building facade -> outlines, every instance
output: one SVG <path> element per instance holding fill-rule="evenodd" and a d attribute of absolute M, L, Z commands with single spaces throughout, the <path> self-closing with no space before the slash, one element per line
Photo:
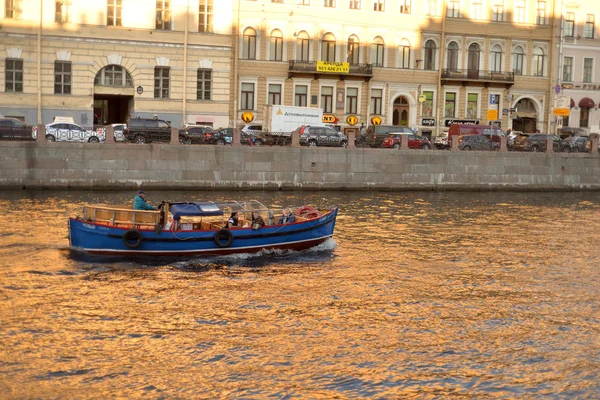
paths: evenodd
<path fill-rule="evenodd" d="M 230 125 L 231 27 L 231 7 L 225 3 L 214 9 L 212 0 L 1 0 L 0 52 L 4 59 L 0 66 L 0 112 L 6 116 L 15 116 L 29 123 L 50 123 L 55 116 L 66 116 L 85 126 L 121 122 L 130 116 L 155 116 L 170 121 L 175 127 L 186 123 L 206 123 L 217 127 Z"/>

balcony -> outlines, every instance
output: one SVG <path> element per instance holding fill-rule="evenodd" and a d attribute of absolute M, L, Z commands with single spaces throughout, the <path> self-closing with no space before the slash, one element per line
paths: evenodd
<path fill-rule="evenodd" d="M 330 63 L 333 64 L 339 64 L 341 68 L 332 68 L 332 72 L 319 70 L 317 65 L 318 61 L 303 61 L 289 60 L 288 78 L 300 75 L 312 75 L 314 79 L 318 79 L 321 77 L 339 77 L 340 80 L 344 80 L 347 78 L 354 78 L 363 79 L 368 82 L 373 77 L 373 68 L 372 64 L 358 64 L 336 63 Z M 340 65 L 343 64 L 347 64 L 349 68 L 347 70 Z"/>
<path fill-rule="evenodd" d="M 443 69 L 441 78 L 442 82 L 442 85 L 451 84 L 460 84 L 463 86 L 478 84 L 483 84 L 484 87 L 495 86 L 505 86 L 508 90 L 514 83 L 514 72 L 496 72 L 480 70 L 463 70 Z"/>

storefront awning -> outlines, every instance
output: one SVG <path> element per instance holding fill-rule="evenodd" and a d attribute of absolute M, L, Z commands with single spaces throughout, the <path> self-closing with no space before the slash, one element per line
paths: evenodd
<path fill-rule="evenodd" d="M 591 99 L 587 97 L 583 97 L 579 102 L 579 107 L 582 107 L 591 108 L 595 107 L 595 102 Z"/>

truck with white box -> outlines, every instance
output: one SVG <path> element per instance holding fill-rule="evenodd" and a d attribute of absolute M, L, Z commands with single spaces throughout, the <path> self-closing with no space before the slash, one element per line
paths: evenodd
<path fill-rule="evenodd" d="M 323 117 L 323 110 L 319 108 L 290 106 L 272 105 L 267 105 L 265 109 L 265 123 L 263 126 L 263 130 L 272 134 L 281 135 L 289 135 L 297 128 L 303 125 L 323 125 L 322 119 Z"/>

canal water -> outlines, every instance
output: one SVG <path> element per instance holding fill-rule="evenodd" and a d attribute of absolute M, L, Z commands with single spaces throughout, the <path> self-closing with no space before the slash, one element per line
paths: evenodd
<path fill-rule="evenodd" d="M 329 192 L 146 192 L 151 204 L 166 200 L 257 199 L 275 208 L 306 204 L 341 207 L 334 238 L 315 249 L 300 253 L 164 260 L 95 258 L 68 251 L 67 216 L 78 214 L 83 203 L 130 205 L 134 192 L 84 191 L 0 192 L 0 399 L 47 398 L 422 398 L 597 398 L 600 392 L 600 201 L 597 193 Z"/>

